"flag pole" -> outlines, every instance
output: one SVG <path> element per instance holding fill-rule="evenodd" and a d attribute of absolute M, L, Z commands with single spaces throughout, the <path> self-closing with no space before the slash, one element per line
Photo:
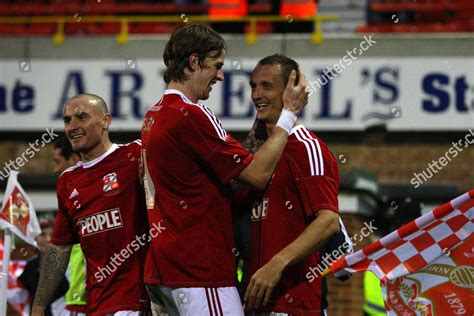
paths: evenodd
<path fill-rule="evenodd" d="M 3 266 L 2 272 L 0 275 L 0 315 L 2 316 L 6 316 L 7 310 L 7 296 L 8 284 L 9 266 L 11 249 L 12 241 L 12 232 L 8 228 L 4 228 L 4 241 Z"/>
<path fill-rule="evenodd" d="M 13 218 L 13 208 L 12 199 L 12 195 L 10 195 L 9 200 L 10 205 L 9 203 L 10 208 L 9 206 L 10 223 L 13 225 L 14 225 Z"/>
<path fill-rule="evenodd" d="M 12 240 L 12 235 L 11 230 L 5 227 L 4 232 L 4 248 L 1 278 L 0 279 L 0 316 L 6 316 L 7 310 L 7 297 L 8 285 L 9 267 L 11 250 Z M 14 224 L 13 223 L 13 212 L 12 195 L 9 198 L 10 206 L 9 204 L 10 223 Z"/>
<path fill-rule="evenodd" d="M 324 278 L 330 275 L 332 272 L 330 268 L 326 268 L 328 269 L 325 269 L 321 275 L 322 278 Z"/>

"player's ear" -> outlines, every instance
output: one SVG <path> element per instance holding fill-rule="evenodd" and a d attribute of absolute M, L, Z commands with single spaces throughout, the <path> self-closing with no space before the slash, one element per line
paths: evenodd
<path fill-rule="evenodd" d="M 197 71 L 199 67 L 199 58 L 198 54 L 194 53 L 190 55 L 188 59 L 188 69 L 192 72 Z"/>
<path fill-rule="evenodd" d="M 296 73 L 295 84 L 293 85 L 297 86 L 300 78 L 300 69 L 298 69 L 300 68 L 296 69 Z"/>
<path fill-rule="evenodd" d="M 102 126 L 104 129 L 108 129 L 111 123 L 112 119 L 112 118 L 110 114 L 111 113 L 106 113 L 103 117 L 101 121 L 102 125 Z"/>

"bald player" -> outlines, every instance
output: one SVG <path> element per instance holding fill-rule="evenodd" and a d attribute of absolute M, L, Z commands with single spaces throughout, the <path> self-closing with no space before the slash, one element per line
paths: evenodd
<path fill-rule="evenodd" d="M 32 315 L 44 315 L 44 309 L 51 300 L 53 294 L 68 265 L 72 244 L 80 243 L 86 259 L 87 269 L 87 315 L 135 315 L 148 314 L 150 306 L 143 282 L 143 268 L 147 247 L 149 240 L 144 195 L 139 179 L 138 164 L 141 148 L 140 140 L 121 146 L 113 143 L 109 139 L 109 129 L 112 118 L 103 99 L 94 94 L 82 94 L 72 98 L 66 102 L 63 112 L 64 131 L 72 146 L 73 150 L 79 152 L 82 161 L 64 171 L 60 176 L 57 183 L 58 210 L 56 222 L 50 245 L 45 253 L 41 266 L 39 284 L 33 306 Z"/>

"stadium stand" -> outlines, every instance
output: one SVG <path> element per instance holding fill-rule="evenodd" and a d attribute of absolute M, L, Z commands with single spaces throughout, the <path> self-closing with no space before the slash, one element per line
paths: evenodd
<path fill-rule="evenodd" d="M 368 13 L 368 25 L 357 27 L 357 31 L 362 33 L 373 32 L 466 32 L 470 32 L 474 31 L 474 2 L 466 0 L 422 0 L 413 2 L 399 1 L 400 0 L 390 1 L 373 0 L 369 2 Z"/>

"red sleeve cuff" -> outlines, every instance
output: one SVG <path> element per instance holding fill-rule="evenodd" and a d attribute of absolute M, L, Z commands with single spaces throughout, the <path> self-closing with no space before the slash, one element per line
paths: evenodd
<path fill-rule="evenodd" d="M 78 243 L 68 239 L 62 239 L 51 237 L 50 243 L 57 245 L 72 245 Z"/>
<path fill-rule="evenodd" d="M 339 210 L 337 206 L 330 204 L 317 204 L 313 209 L 315 215 L 318 211 L 324 210 L 328 210 L 333 212 L 337 214 L 339 214 Z"/>
<path fill-rule="evenodd" d="M 224 183 L 228 183 L 238 175 L 251 163 L 253 159 L 253 155 L 249 154 L 242 162 L 243 163 L 238 164 L 236 168 L 231 171 L 223 180 Z"/>

